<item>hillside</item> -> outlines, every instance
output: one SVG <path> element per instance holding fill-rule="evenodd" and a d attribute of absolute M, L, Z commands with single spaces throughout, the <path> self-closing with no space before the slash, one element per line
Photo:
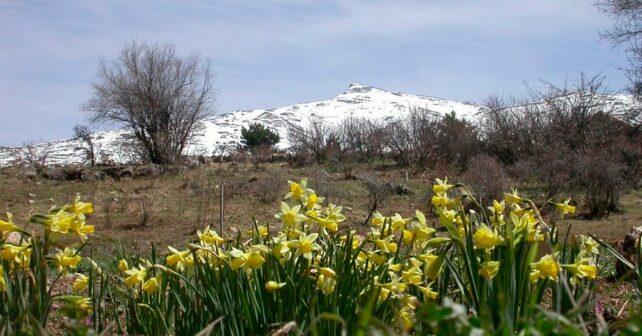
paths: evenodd
<path fill-rule="evenodd" d="M 203 121 L 201 130 L 194 137 L 187 150 L 188 155 L 207 155 L 228 150 L 239 144 L 241 127 L 254 122 L 261 122 L 279 133 L 281 137 L 280 148 L 288 148 L 287 130 L 290 125 L 304 125 L 310 118 L 318 117 L 331 122 L 337 122 L 348 117 L 358 117 L 388 121 L 406 114 L 413 108 L 420 108 L 443 114 L 453 111 L 459 116 L 472 119 L 480 110 L 481 106 L 472 103 L 452 101 L 438 98 L 388 91 L 360 84 L 350 84 L 348 90 L 331 99 L 298 104 L 270 109 L 244 110 L 237 110 L 229 113 L 213 116 Z M 37 144 L 28 147 L 0 148 L 0 166 L 12 165 L 25 160 L 29 157 L 40 157 L 47 154 L 46 163 L 50 165 L 82 163 L 83 159 L 82 145 L 80 141 L 68 139 Z M 133 151 L 133 135 L 126 130 L 96 132 L 92 137 L 99 151 L 99 160 L 111 159 L 117 162 L 129 162 L 137 157 Z"/>

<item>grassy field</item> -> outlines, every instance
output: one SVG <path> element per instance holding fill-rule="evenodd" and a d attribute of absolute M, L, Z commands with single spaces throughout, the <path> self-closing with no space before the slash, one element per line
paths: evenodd
<path fill-rule="evenodd" d="M 89 254 L 106 265 L 113 265 L 115 248 L 119 243 L 130 256 L 150 254 L 152 242 L 157 244 L 162 255 L 166 254 L 166 245 L 182 248 L 196 239 L 196 232 L 209 225 L 219 230 L 220 200 L 220 185 L 224 183 L 223 236 L 232 237 L 252 229 L 254 220 L 260 225 L 267 225 L 276 230 L 280 221 L 273 216 L 278 212 L 281 198 L 287 191 L 287 181 L 307 177 L 309 186 L 327 199 L 323 202 L 341 205 L 348 220 L 342 224 L 363 232 L 371 227 L 362 225 L 367 217 L 370 194 L 365 181 L 374 180 L 394 186 L 403 186 L 406 192 L 392 193 L 377 210 L 385 215 L 400 214 L 405 217 L 412 217 L 416 208 L 427 214 L 429 226 L 438 223 L 430 207 L 431 187 L 435 178 L 447 175 L 444 171 L 432 172 L 410 173 L 393 165 L 362 165 L 355 168 L 351 177 L 347 179 L 344 170 L 330 165 L 295 168 L 285 163 L 273 163 L 260 165 L 227 163 L 209 165 L 176 173 L 136 178 L 108 179 L 101 181 L 55 181 L 42 178 L 24 179 L 16 168 L 0 170 L 0 210 L 14 213 L 16 223 L 25 224 L 31 213 L 46 212 L 50 207 L 72 201 L 76 193 L 80 193 L 85 201 L 93 202 L 95 211 L 89 220 L 97 229 L 83 253 Z M 576 214 L 555 223 L 564 230 L 570 226 L 573 234 L 593 234 L 610 243 L 622 239 L 631 228 L 642 224 L 642 190 L 631 190 L 624 194 L 621 201 L 621 211 L 599 220 L 584 220 L 581 206 Z M 600 258 L 600 275 L 595 288 L 596 300 L 604 307 L 608 321 L 618 320 L 635 312 L 635 292 L 632 283 L 614 280 L 614 258 L 605 253 Z M 26 230 L 42 230 L 41 226 L 27 224 Z M 537 199 L 537 192 L 530 187 L 528 196 Z M 460 181 L 459 177 L 450 175 L 450 182 Z M 544 213 L 544 217 L 551 221 L 554 216 Z M 60 321 L 54 315 L 52 325 Z"/>
<path fill-rule="evenodd" d="M 327 197 L 326 202 L 342 205 L 352 227 L 359 229 L 366 217 L 369 194 L 364 182 L 355 178 L 346 179 L 344 173 L 331 166 L 316 166 L 296 169 L 285 163 L 273 163 L 260 165 L 223 163 L 209 165 L 175 174 L 88 182 L 74 181 L 58 182 L 44 179 L 26 180 L 19 178 L 16 169 L 5 169 L 0 174 L 0 212 L 13 212 L 16 217 L 27 216 L 32 211 L 46 211 L 53 205 L 68 202 L 78 193 L 95 205 L 95 214 L 90 218 L 98 231 L 91 241 L 98 255 L 109 255 L 117 241 L 133 251 L 147 251 L 153 241 L 160 246 L 184 244 L 198 230 L 209 224 L 218 230 L 220 211 L 220 184 L 224 182 L 224 235 L 233 236 L 239 231 L 250 230 L 254 219 L 260 224 L 276 225 L 279 221 L 272 216 L 279 210 L 280 197 L 287 191 L 287 181 L 307 177 L 310 185 L 319 195 Z M 445 173 L 426 172 L 414 174 L 390 165 L 363 165 L 355 169 L 354 176 L 374 178 L 378 181 L 407 186 L 413 193 L 388 197 L 378 211 L 391 215 L 397 212 L 404 216 L 411 216 L 416 208 L 430 215 L 430 187 L 435 177 L 443 177 Z M 632 190 L 622 196 L 622 211 L 600 220 L 581 220 L 581 205 L 577 217 L 570 217 L 556 224 L 563 228 L 571 224 L 573 234 L 592 233 L 608 242 L 619 240 L 633 227 L 642 225 L 642 190 Z M 456 176 L 449 179 L 457 181 Z"/>

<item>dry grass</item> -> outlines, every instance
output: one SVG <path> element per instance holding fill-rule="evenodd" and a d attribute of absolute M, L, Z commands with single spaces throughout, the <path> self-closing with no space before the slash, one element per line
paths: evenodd
<path fill-rule="evenodd" d="M 30 211 L 45 211 L 55 204 L 62 204 L 71 200 L 78 191 L 85 199 L 94 202 L 95 210 L 92 220 L 98 231 L 90 243 L 97 255 L 111 255 L 115 243 L 119 241 L 133 253 L 147 251 L 152 241 L 161 246 L 182 244 L 199 229 L 208 224 L 219 229 L 219 185 L 225 182 L 224 234 L 234 236 L 236 232 L 251 229 L 253 218 L 260 224 L 279 225 L 273 216 L 279 208 L 278 201 L 266 201 L 266 188 L 271 188 L 267 192 L 282 195 L 287 191 L 287 185 L 278 181 L 295 180 L 307 175 L 311 187 L 317 190 L 320 195 L 328 197 L 327 201 L 343 205 L 350 224 L 358 228 L 366 217 L 367 189 L 362 181 L 345 178 L 341 171 L 332 167 L 293 168 L 283 163 L 266 164 L 258 168 L 249 164 L 224 164 L 213 165 L 173 175 L 93 182 L 59 182 L 41 179 L 34 181 L 22 180 L 15 169 L 3 169 L 0 173 L 0 211 L 12 211 L 22 223 L 20 216 L 27 217 Z M 380 181 L 406 185 L 414 192 L 410 195 L 393 195 L 378 209 L 383 213 L 399 213 L 410 217 L 416 208 L 429 213 L 428 195 L 435 174 L 426 172 L 406 177 L 406 171 L 389 166 L 360 166 L 354 171 L 357 176 L 373 176 Z M 638 190 L 627 194 L 622 198 L 624 212 L 611 215 L 606 219 L 592 221 L 572 219 L 560 223 L 561 228 L 572 223 L 572 233 L 592 233 L 610 242 L 622 238 L 631 227 L 642 225 L 642 191 Z"/>

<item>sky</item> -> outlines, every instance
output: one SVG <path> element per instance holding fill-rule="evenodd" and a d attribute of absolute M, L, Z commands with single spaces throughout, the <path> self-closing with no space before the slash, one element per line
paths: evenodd
<path fill-rule="evenodd" d="M 269 108 L 331 98 L 346 90 L 350 83 L 360 83 L 389 90 L 464 101 L 483 102 L 490 94 L 519 95 L 525 91 L 525 84 L 543 80 L 558 84 L 583 72 L 588 75 L 604 75 L 609 89 L 620 92 L 627 87 L 627 78 L 619 68 L 626 65 L 624 53 L 599 37 L 599 32 L 609 28 L 612 22 L 588 0 L 502 0 L 456 1 L 420 0 L 414 1 L 352 0 L 241 0 L 181 1 L 143 0 L 109 1 L 65 0 L 56 1 L 0 0 L 0 146 L 15 146 L 27 143 L 69 138 L 74 125 L 88 123 L 81 106 L 92 96 L 91 83 L 95 80 L 100 59 L 113 60 L 125 44 L 132 41 L 167 42 L 174 44 L 180 55 L 196 52 L 210 60 L 215 72 L 216 114 L 241 109 Z"/>

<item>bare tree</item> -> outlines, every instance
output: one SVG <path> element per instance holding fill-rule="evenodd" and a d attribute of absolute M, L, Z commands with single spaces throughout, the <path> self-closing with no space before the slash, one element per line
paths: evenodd
<path fill-rule="evenodd" d="M 292 123 L 288 129 L 288 139 L 291 145 L 291 150 L 299 155 L 310 155 L 318 162 L 324 161 L 327 157 L 329 144 L 329 140 L 336 137 L 331 126 L 323 119 L 319 117 L 310 117 L 307 126 L 299 126 Z"/>
<path fill-rule="evenodd" d="M 389 149 L 392 156 L 399 164 L 418 168 L 423 167 L 430 162 L 434 162 L 437 154 L 436 148 L 437 144 L 437 137 L 439 130 L 439 115 L 431 111 L 420 109 L 413 109 L 407 116 L 389 124 L 386 139 L 386 144 Z"/>
<path fill-rule="evenodd" d="M 624 47 L 627 55 L 628 65 L 624 69 L 631 83 L 630 90 L 638 99 L 642 99 L 642 1 L 638 0 L 599 0 L 596 5 L 614 21 L 613 29 L 601 33 L 602 37 L 612 41 L 613 43 Z M 636 122 L 638 128 L 642 128 L 642 111 L 637 109 L 629 111 L 628 122 Z"/>
<path fill-rule="evenodd" d="M 583 194 L 591 217 L 602 217 L 617 208 L 620 192 L 629 176 L 635 182 L 640 166 L 640 132 L 624 121 L 618 119 L 621 106 L 613 103 L 605 88 L 602 76 L 588 77 L 582 74 L 576 82 L 559 86 L 544 82 L 543 88 L 532 89 L 527 103 L 514 99 L 491 98 L 482 117 L 481 128 L 482 140 L 488 153 L 496 157 L 503 163 L 510 166 L 523 179 L 529 179 L 545 188 L 548 198 L 563 193 Z"/>
<path fill-rule="evenodd" d="M 96 161 L 96 149 L 93 141 L 91 135 L 91 133 L 88 126 L 82 125 L 76 125 L 73 130 L 74 132 L 74 138 L 81 141 L 84 146 L 80 148 L 82 149 L 85 155 L 86 162 L 88 161 L 93 168 Z"/>
<path fill-rule="evenodd" d="M 171 164 L 178 160 L 200 121 L 211 113 L 211 107 L 214 98 L 211 83 L 212 74 L 208 60 L 203 62 L 197 54 L 179 58 L 172 44 L 153 44 L 132 42 L 123 48 L 118 58 L 111 62 L 101 61 L 97 80 L 92 84 L 93 96 L 86 104 L 84 109 L 91 114 L 92 122 L 119 124 L 131 128 L 137 139 L 145 149 L 150 162 L 160 164 Z"/>

